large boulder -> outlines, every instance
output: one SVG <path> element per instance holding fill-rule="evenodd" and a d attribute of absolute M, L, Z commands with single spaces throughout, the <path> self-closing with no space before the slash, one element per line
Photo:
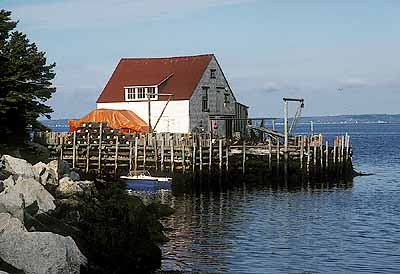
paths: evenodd
<path fill-rule="evenodd" d="M 27 274 L 79 274 L 81 266 L 87 264 L 87 259 L 80 251 L 72 238 L 63 236 L 48 232 L 28 232 L 21 221 L 7 213 L 0 213 L 0 258 L 17 269 L 21 269 Z"/>
<path fill-rule="evenodd" d="M 11 177 L 6 180 L 7 182 L 7 186 L 4 191 L 0 193 L 0 212 L 8 212 L 22 221 L 24 220 L 24 209 L 29 206 L 36 202 L 38 209 L 39 213 L 47 212 L 55 209 L 54 198 L 42 185 L 33 178 L 18 177 L 15 181 L 14 178 Z"/>
<path fill-rule="evenodd" d="M 2 271 L 0 271 L 0 274 L 9 274 L 9 273 Z"/>
<path fill-rule="evenodd" d="M 89 196 L 96 191 L 94 182 L 88 181 L 74 181 L 69 177 L 63 177 L 63 178 L 59 180 L 59 185 L 56 190 L 56 195 L 57 197 L 66 198 L 74 196 L 79 196 L 84 195 Z"/>
<path fill-rule="evenodd" d="M 34 169 L 35 176 L 40 183 L 44 186 L 54 186 L 54 187 L 58 186 L 58 176 L 57 172 L 53 168 L 49 168 L 49 166 L 42 162 L 39 162 L 33 166 L 33 171 Z"/>
<path fill-rule="evenodd" d="M 71 171 L 69 165 L 67 161 L 63 160 L 52 160 L 54 161 L 50 161 L 47 165 L 47 167 L 55 172 L 56 175 L 57 173 L 58 179 L 59 179 L 65 176 L 69 176 Z"/>
<path fill-rule="evenodd" d="M 25 160 L 23 159 L 13 157 L 9 155 L 3 155 L 0 160 L 1 164 L 1 173 L 6 176 L 13 175 L 18 175 L 23 176 L 28 178 L 32 178 L 36 175 L 34 175 L 34 171 L 32 165 Z"/>

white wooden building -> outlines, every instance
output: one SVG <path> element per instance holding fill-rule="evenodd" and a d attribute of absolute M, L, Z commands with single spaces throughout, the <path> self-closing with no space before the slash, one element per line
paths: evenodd
<path fill-rule="evenodd" d="M 226 136 L 236 131 L 244 131 L 243 123 L 235 123 L 228 118 L 247 118 L 247 107 L 237 102 L 235 97 L 223 72 L 214 55 L 208 54 L 204 55 L 158 58 L 125 58 L 121 59 L 111 77 L 97 100 L 97 108 L 118 109 L 126 109 L 134 112 L 145 121 L 149 121 L 148 112 L 148 102 L 147 93 L 152 94 L 151 99 L 151 126 L 154 128 L 156 122 L 160 116 L 169 98 L 165 94 L 173 94 L 154 131 L 161 132 L 186 133 L 200 128 L 206 131 L 213 130 L 214 134 Z M 218 121 L 210 122 L 209 118 L 222 118 Z"/>

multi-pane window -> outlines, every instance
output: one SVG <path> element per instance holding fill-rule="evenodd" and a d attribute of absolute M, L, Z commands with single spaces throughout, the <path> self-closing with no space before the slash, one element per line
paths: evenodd
<path fill-rule="evenodd" d="M 207 112 L 209 111 L 209 107 L 208 96 L 209 87 L 203 87 L 202 104 L 202 110 L 203 112 Z"/>
<path fill-rule="evenodd" d="M 124 88 L 125 92 L 125 100 L 128 101 L 138 101 L 147 100 L 147 95 L 149 95 L 150 99 L 155 100 L 157 99 L 157 88 L 155 87 L 126 87 Z"/>
<path fill-rule="evenodd" d="M 136 96 L 135 95 L 135 88 L 126 88 L 126 94 L 127 100 L 135 100 Z"/>
<path fill-rule="evenodd" d="M 147 93 L 148 91 L 149 98 L 153 99 L 156 98 L 155 92 L 155 88 L 154 87 L 151 87 L 147 88 Z"/>
<path fill-rule="evenodd" d="M 137 88 L 137 98 L 140 99 L 144 99 L 146 97 L 145 94 L 145 88 L 141 87 L 143 88 Z"/>
<path fill-rule="evenodd" d="M 216 69 L 210 69 L 210 78 L 216 78 Z"/>
<path fill-rule="evenodd" d="M 225 93 L 224 96 L 224 102 L 225 104 L 229 104 L 230 102 L 230 98 L 229 93 Z"/>

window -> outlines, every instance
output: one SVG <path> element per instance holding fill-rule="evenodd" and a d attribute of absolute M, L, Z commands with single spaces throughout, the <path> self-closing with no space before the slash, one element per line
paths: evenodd
<path fill-rule="evenodd" d="M 229 93 L 225 93 L 224 96 L 224 102 L 225 104 L 229 104 L 230 102 L 230 97 Z"/>
<path fill-rule="evenodd" d="M 216 77 L 216 69 L 210 69 L 210 78 L 211 78 L 215 79 Z"/>
<path fill-rule="evenodd" d="M 126 99 L 129 100 L 135 100 L 135 88 L 128 88 L 124 89 L 126 90 Z"/>
<path fill-rule="evenodd" d="M 155 89 L 154 87 L 150 87 L 148 88 L 147 89 L 147 94 L 150 96 L 148 97 L 152 99 L 156 98 Z"/>
<path fill-rule="evenodd" d="M 144 99 L 145 97 L 145 88 L 137 88 L 137 94 L 138 92 L 137 97 L 139 99 Z"/>
<path fill-rule="evenodd" d="M 203 112 L 207 112 L 209 111 L 208 98 L 208 93 L 209 87 L 203 87 L 202 104 L 202 110 Z"/>

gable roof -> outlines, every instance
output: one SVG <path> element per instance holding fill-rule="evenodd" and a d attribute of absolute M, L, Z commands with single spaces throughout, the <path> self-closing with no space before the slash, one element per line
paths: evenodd
<path fill-rule="evenodd" d="M 190 99 L 196 87 L 213 56 L 211 53 L 204 55 L 157 58 L 122 58 L 116 68 L 108 82 L 97 100 L 97 103 L 116 102 L 121 102 L 125 101 L 124 87 L 131 86 L 142 86 L 159 85 L 159 94 L 168 93 L 174 94 L 171 100 L 185 100 Z M 160 96 L 158 100 L 168 100 L 167 96 Z"/>

